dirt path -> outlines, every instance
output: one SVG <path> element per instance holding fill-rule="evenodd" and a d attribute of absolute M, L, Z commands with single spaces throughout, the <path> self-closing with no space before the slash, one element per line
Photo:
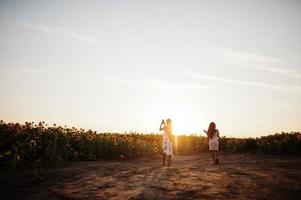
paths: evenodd
<path fill-rule="evenodd" d="M 79 162 L 70 164 L 66 167 L 47 171 L 45 180 L 39 183 L 34 183 L 33 186 L 24 185 L 21 189 L 16 188 L 17 194 L 16 199 L 111 199 L 301 199 L 301 157 L 270 156 L 248 155 L 237 154 L 235 155 L 225 155 L 221 156 L 221 165 L 213 165 L 208 154 L 197 156 L 175 156 L 171 168 L 161 167 L 160 158 L 113 162 Z"/>

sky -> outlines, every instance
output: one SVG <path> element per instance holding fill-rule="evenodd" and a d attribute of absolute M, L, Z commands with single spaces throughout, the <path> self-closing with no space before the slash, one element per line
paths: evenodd
<path fill-rule="evenodd" d="M 105 132 L 110 131 L 117 132 L 134 131 L 146 133 L 157 132 L 162 119 L 172 118 L 175 134 L 202 133 L 202 129 L 207 129 L 210 122 L 215 121 L 221 136 L 244 137 L 257 137 L 283 131 L 301 131 L 301 45 L 301 1 L 295 0 L 196 1 L 187 0 L 179 1 L 146 1 L 142 0 L 132 1 L 91 1 L 87 0 L 59 1 L 26 1 L 0 0 L 0 118 L 6 122 L 45 121 L 50 124 L 54 123 Z"/>

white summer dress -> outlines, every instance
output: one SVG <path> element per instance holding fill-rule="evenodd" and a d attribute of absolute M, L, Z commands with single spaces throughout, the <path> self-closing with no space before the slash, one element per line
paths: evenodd
<path fill-rule="evenodd" d="M 212 138 L 210 139 L 209 137 L 209 150 L 219 150 L 219 146 L 218 137 L 219 132 L 216 128 L 216 131 L 214 133 Z"/>
<path fill-rule="evenodd" d="M 162 143 L 163 153 L 165 153 L 167 155 L 173 155 L 173 152 L 172 143 L 168 135 L 164 129 L 164 131 Z"/>

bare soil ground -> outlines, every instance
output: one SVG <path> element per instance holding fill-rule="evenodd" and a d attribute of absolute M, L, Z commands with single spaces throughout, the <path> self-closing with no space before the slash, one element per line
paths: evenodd
<path fill-rule="evenodd" d="M 62 167 L 49 169 L 44 172 L 45 180 L 39 181 L 26 177 L 20 178 L 15 182 L 9 183 L 9 188 L 2 192 L 2 199 L 31 199 L 36 200 L 44 199 L 48 200 L 65 199 L 119 199 L 191 199 L 301 199 L 301 156 L 275 156 L 248 154 L 238 154 L 220 155 L 220 165 L 213 165 L 209 153 L 195 156 L 174 156 L 171 167 L 162 167 L 160 158 L 149 158 L 121 161 L 75 162 L 66 164 Z"/>

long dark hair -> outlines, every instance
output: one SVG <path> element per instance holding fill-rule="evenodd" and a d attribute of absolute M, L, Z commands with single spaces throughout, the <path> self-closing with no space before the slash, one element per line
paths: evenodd
<path fill-rule="evenodd" d="M 210 139 L 212 139 L 213 136 L 216 130 L 216 124 L 213 122 L 212 121 L 209 125 L 208 129 L 207 134 Z"/>

